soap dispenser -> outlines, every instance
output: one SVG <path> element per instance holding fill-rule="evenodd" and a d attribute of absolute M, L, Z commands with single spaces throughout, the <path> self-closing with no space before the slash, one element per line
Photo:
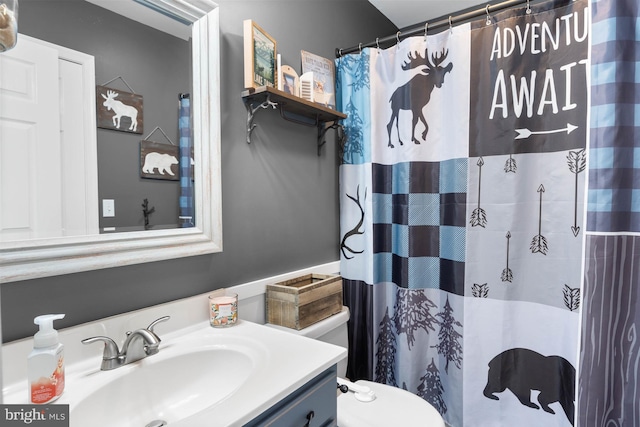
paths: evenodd
<path fill-rule="evenodd" d="M 49 403 L 59 398 L 63 391 L 65 384 L 64 361 L 63 346 L 58 339 L 58 333 L 53 327 L 53 321 L 64 318 L 65 314 L 50 314 L 36 317 L 33 322 L 39 326 L 39 330 L 34 336 L 34 347 L 28 357 L 29 402 L 35 404 L 44 404 Z"/>

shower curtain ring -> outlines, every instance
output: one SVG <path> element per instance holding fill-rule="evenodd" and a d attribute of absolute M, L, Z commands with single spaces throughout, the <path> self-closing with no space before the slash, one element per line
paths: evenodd
<path fill-rule="evenodd" d="M 526 14 L 531 14 L 532 11 L 530 5 L 530 0 L 527 0 Z"/>
<path fill-rule="evenodd" d="M 376 44 L 377 50 L 380 50 L 379 39 L 379 37 L 377 37 L 376 40 Z"/>
<path fill-rule="evenodd" d="M 359 43 L 359 52 L 361 55 L 362 51 L 362 43 Z"/>
<path fill-rule="evenodd" d="M 452 18 L 450 15 L 448 19 L 449 23 L 449 27 L 451 34 L 452 32 Z"/>
<path fill-rule="evenodd" d="M 424 35 L 425 41 L 427 40 L 427 36 L 428 28 L 429 23 L 427 22 L 426 21 L 425 26 Z"/>
<path fill-rule="evenodd" d="M 486 25 L 491 25 L 491 19 L 489 11 L 490 4 L 487 4 L 486 7 L 486 16 L 487 14 L 486 21 Z"/>
<path fill-rule="evenodd" d="M 401 32 L 399 30 L 396 35 L 397 45 L 397 49 L 399 49 L 400 40 L 400 36 Z"/>

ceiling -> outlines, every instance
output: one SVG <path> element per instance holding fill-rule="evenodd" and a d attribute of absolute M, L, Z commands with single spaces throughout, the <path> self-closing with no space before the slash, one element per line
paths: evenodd
<path fill-rule="evenodd" d="M 399 28 L 405 28 L 426 21 L 448 15 L 452 15 L 459 11 L 469 8 L 476 7 L 480 5 L 485 6 L 488 0 L 481 1 L 477 0 L 368 0 L 373 5 L 393 23 Z"/>

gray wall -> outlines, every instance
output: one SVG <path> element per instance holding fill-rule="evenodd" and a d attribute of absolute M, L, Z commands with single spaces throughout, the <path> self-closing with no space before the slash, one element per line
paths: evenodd
<path fill-rule="evenodd" d="M 328 141 L 318 158 L 316 152 L 316 129 L 283 121 L 276 110 L 258 112 L 252 145 L 246 143 L 246 111 L 240 95 L 243 87 L 243 59 L 242 20 L 253 19 L 276 39 L 285 64 L 300 69 L 300 49 L 333 59 L 335 47 L 349 47 L 395 33 L 396 28 L 365 0 L 326 0 L 254 1 L 220 0 L 221 33 L 222 175 L 223 253 L 157 262 L 33 280 L 1 284 L 2 337 L 6 342 L 32 335 L 36 331 L 32 317 L 45 313 L 66 313 L 66 318 L 57 322 L 59 329 L 109 316 L 242 283 L 339 259 L 338 152 L 332 130 L 328 135 Z"/>

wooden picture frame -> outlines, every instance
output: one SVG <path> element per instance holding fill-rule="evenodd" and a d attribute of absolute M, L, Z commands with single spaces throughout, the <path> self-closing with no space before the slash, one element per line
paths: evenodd
<path fill-rule="evenodd" d="M 282 79 L 282 91 L 291 95 L 298 96 L 299 98 L 299 77 L 296 71 L 291 67 L 287 65 L 283 65 L 279 73 L 279 77 Z"/>
<path fill-rule="evenodd" d="M 276 68 L 276 41 L 265 31 L 251 19 L 248 19 L 243 22 L 244 54 L 244 83 L 245 89 L 260 87 L 264 86 L 275 87 L 277 83 Z"/>
<path fill-rule="evenodd" d="M 118 90 L 98 85 L 96 88 L 96 102 L 97 124 L 98 128 L 108 129 L 139 134 L 143 134 L 143 97 L 137 94 Z"/>

